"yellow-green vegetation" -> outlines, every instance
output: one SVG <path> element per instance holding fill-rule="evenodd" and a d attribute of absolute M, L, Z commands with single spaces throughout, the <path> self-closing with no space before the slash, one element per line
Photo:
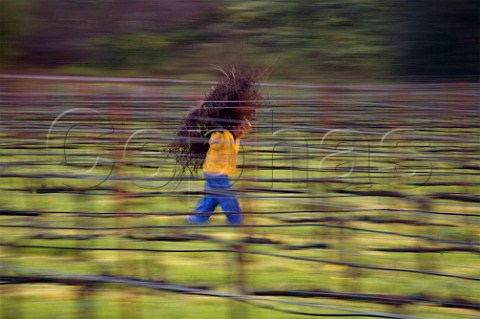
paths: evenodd
<path fill-rule="evenodd" d="M 301 318 L 300 311 L 313 314 L 384 313 L 425 318 L 471 318 L 478 315 L 480 270 L 478 261 L 480 234 L 478 223 L 478 128 L 471 119 L 475 111 L 467 100 L 455 113 L 448 106 L 431 111 L 428 98 L 449 104 L 449 87 L 408 86 L 413 93 L 391 99 L 389 109 L 382 102 L 389 87 L 349 87 L 349 91 L 336 91 L 337 102 L 322 100 L 324 88 L 269 88 L 269 107 L 261 111 L 251 135 L 244 140 L 240 162 L 241 174 L 235 183 L 246 218 L 245 227 L 234 228 L 224 225 L 224 215 L 218 211 L 206 226 L 193 227 L 185 224 L 185 215 L 191 212 L 204 188 L 198 176 L 177 176 L 172 160 L 162 150 L 195 98 L 205 87 L 157 85 L 93 85 L 84 87 L 83 95 L 73 96 L 71 102 L 57 102 L 78 86 L 63 84 L 56 87 L 39 87 L 52 99 L 34 108 L 18 98 L 14 101 L 29 112 L 6 112 L 1 126 L 0 253 L 2 271 L 1 306 L 3 318 L 232 318 Z M 53 120 L 83 99 L 94 106 L 68 113 L 52 127 Z M 317 297 L 275 296 L 277 292 L 318 292 Z M 18 86 L 11 85 L 26 94 L 35 86 Z M 477 91 L 466 85 L 461 92 L 472 95 Z M 453 124 L 448 117 L 453 112 L 457 116 Z M 155 106 L 145 102 L 156 98 Z M 309 101 L 296 102 L 305 96 Z"/>

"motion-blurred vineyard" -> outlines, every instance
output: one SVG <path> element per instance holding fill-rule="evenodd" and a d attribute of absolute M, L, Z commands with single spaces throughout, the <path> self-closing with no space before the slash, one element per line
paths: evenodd
<path fill-rule="evenodd" d="M 164 151 L 184 115 L 202 99 L 211 82 L 177 80 L 1 75 L 0 144 L 1 318 L 300 318 L 321 315 L 354 315 L 364 318 L 477 318 L 480 310 L 479 223 L 479 89 L 477 83 L 419 83 L 326 85 L 262 84 L 266 100 L 241 151 L 239 175 L 235 183 L 246 218 L 245 226 L 234 228 L 225 224 L 223 213 L 217 213 L 208 225 L 190 226 L 184 221 L 203 192 L 200 176 L 180 176 L 172 159 Z"/>

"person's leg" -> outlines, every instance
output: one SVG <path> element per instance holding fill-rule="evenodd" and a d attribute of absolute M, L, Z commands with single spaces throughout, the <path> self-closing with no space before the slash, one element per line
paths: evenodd
<path fill-rule="evenodd" d="M 242 217 L 241 211 L 238 200 L 235 195 L 231 194 L 227 194 L 229 195 L 220 199 L 220 204 L 222 208 L 226 215 L 228 222 L 233 225 L 237 225 L 241 224 L 243 220 L 243 215 Z"/>
<path fill-rule="evenodd" d="M 207 222 L 214 210 L 218 203 L 217 198 L 211 196 L 207 194 L 199 200 L 194 210 L 195 214 L 187 217 L 187 222 L 191 224 L 197 224 Z"/>
<path fill-rule="evenodd" d="M 218 202 L 226 216 L 229 223 L 235 225 L 242 224 L 243 218 L 238 200 L 231 186 L 230 180 L 227 176 L 223 176 L 217 183 L 221 183 L 221 193 L 218 194 Z"/>
<path fill-rule="evenodd" d="M 206 180 L 205 185 L 205 195 L 200 199 L 195 208 L 194 211 L 195 214 L 187 217 L 187 222 L 191 224 L 197 224 L 206 222 L 208 220 L 218 204 L 218 199 L 216 195 L 212 193 L 211 181 L 209 179 L 207 175 L 205 175 Z"/>

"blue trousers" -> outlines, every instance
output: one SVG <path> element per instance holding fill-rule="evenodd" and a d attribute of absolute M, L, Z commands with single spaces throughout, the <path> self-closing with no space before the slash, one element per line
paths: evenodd
<path fill-rule="evenodd" d="M 188 217 L 187 221 L 193 224 L 203 223 L 207 221 L 213 213 L 219 204 L 226 215 L 227 219 L 230 224 L 237 225 L 242 223 L 243 218 L 237 197 L 233 192 L 230 181 L 227 175 L 215 175 L 203 174 L 206 180 L 205 187 L 205 195 L 200 199 L 195 208 L 196 214 Z"/>

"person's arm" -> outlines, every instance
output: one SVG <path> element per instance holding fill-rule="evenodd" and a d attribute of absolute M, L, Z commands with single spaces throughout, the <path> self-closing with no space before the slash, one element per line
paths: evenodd
<path fill-rule="evenodd" d="M 221 132 L 214 132 L 213 134 L 212 132 L 209 142 L 210 148 L 214 150 L 218 150 L 222 148 L 225 142 L 224 140 L 223 133 Z"/>
<path fill-rule="evenodd" d="M 245 118 L 243 123 L 241 125 L 241 129 L 238 130 L 239 137 L 238 135 L 237 138 L 242 138 L 251 130 L 252 126 L 250 122 Z"/>

